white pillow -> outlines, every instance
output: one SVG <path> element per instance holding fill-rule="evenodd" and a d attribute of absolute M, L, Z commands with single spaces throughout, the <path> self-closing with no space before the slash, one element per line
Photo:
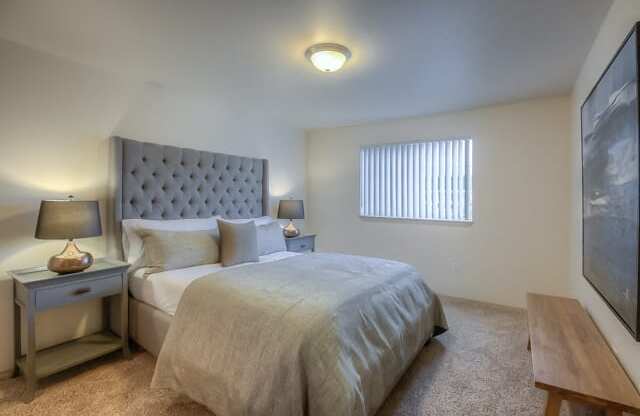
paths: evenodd
<path fill-rule="evenodd" d="M 217 219 L 221 216 L 215 216 L 207 218 L 164 220 L 126 219 L 122 221 L 122 240 L 124 257 L 129 264 L 134 265 L 141 258 L 143 251 L 143 243 L 142 238 L 138 235 L 138 231 L 142 229 L 151 230 L 174 231 L 197 231 L 217 229 Z"/>
<path fill-rule="evenodd" d="M 257 233 L 258 252 L 260 256 L 278 252 L 288 251 L 287 250 L 282 228 L 278 222 L 273 221 L 273 222 L 267 224 L 263 224 L 256 227 Z"/>
<path fill-rule="evenodd" d="M 254 218 L 238 219 L 224 219 L 224 221 L 231 223 L 244 223 L 252 221 L 254 221 L 256 226 L 264 225 L 269 224 L 277 220 L 269 216 L 263 216 L 261 217 Z"/>

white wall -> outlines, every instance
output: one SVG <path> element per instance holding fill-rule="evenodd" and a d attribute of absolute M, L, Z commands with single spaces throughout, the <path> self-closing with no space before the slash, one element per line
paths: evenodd
<path fill-rule="evenodd" d="M 640 0 L 616 0 L 603 23 L 599 33 L 575 83 L 571 107 L 573 122 L 571 149 L 572 178 L 571 183 L 571 244 L 570 287 L 573 296 L 578 298 L 588 310 L 620 360 L 636 384 L 640 387 L 640 343 L 635 342 L 632 337 L 582 276 L 582 248 L 581 207 L 582 199 L 581 186 L 580 107 L 616 52 L 635 22 L 640 20 Z"/>
<path fill-rule="evenodd" d="M 108 138 L 113 135 L 233 154 L 269 158 L 271 165 L 272 208 L 280 196 L 304 197 L 304 141 L 302 132 L 281 129 L 258 114 L 250 114 L 239 109 L 232 111 L 213 97 L 193 91 L 180 90 L 170 85 L 161 85 L 110 73 L 33 50 L 8 41 L 0 40 L 0 92 L 0 146 L 2 159 L 0 165 L 0 331 L 0 374 L 13 367 L 13 283 L 4 275 L 7 270 L 45 264 L 49 256 L 61 250 L 64 242 L 34 240 L 33 235 L 40 199 L 63 197 L 71 193 L 81 198 L 100 199 L 103 217 L 108 215 L 105 202 L 108 172 Z M 42 347 L 96 330 L 100 324 L 100 308 L 97 301 L 44 313 L 37 318 L 38 347 Z M 80 240 L 79 245 L 99 256 L 106 252 L 106 237 Z"/>
<path fill-rule="evenodd" d="M 569 230 L 568 219 L 570 169 L 569 165 L 570 103 L 568 96 L 519 102 L 515 104 L 482 108 L 470 111 L 341 128 L 313 130 L 307 133 L 307 185 L 309 220 L 307 226 L 318 233 L 318 249 L 392 258 L 411 263 L 424 273 L 431 287 L 440 293 L 508 305 L 524 306 L 526 292 L 567 294 Z M 395 220 L 367 219 L 359 218 L 359 147 L 365 144 L 471 136 L 474 140 L 474 221 L 473 225 Z"/>

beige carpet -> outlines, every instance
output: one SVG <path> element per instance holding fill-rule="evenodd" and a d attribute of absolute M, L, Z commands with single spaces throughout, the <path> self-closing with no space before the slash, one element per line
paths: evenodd
<path fill-rule="evenodd" d="M 527 336 L 525 311 L 521 310 L 449 298 L 443 300 L 451 330 L 431 341 L 420 354 L 380 410 L 378 416 L 493 415 L 507 416 L 518 415 L 543 415 L 545 394 L 532 387 L 530 356 L 526 349 Z M 21 378 L 0 382 L 0 415 L 89 415 L 93 416 L 110 415 L 211 415 L 206 409 L 169 391 L 154 391 L 148 387 L 153 372 L 154 360 L 148 353 L 137 352 L 131 360 L 126 361 L 115 355 L 53 377 L 43 382 L 35 400 L 29 405 L 16 401 L 23 387 Z"/>

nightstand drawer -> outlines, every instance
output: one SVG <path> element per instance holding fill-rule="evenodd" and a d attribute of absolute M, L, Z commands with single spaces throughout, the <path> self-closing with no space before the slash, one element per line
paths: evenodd
<path fill-rule="evenodd" d="M 85 280 L 66 284 L 49 288 L 42 288 L 37 290 L 35 295 L 36 301 L 36 310 L 42 310 L 99 297 L 111 296 L 122 292 L 122 278 L 119 274 L 110 277 L 92 280 Z"/>
<path fill-rule="evenodd" d="M 286 240 L 287 250 L 294 252 L 301 252 L 314 251 L 315 247 L 315 236 L 304 236 L 302 237 L 292 238 Z"/>

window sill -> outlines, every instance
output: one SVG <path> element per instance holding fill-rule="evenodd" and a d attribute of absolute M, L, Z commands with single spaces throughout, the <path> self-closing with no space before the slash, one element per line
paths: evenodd
<path fill-rule="evenodd" d="M 472 220 L 457 220 L 435 219 L 418 218 L 406 217 L 395 217 L 377 216 L 359 215 L 360 218 L 364 220 L 370 220 L 372 221 L 381 220 L 393 222 L 410 222 L 431 223 L 447 225 L 468 226 L 473 225 L 474 221 Z"/>

